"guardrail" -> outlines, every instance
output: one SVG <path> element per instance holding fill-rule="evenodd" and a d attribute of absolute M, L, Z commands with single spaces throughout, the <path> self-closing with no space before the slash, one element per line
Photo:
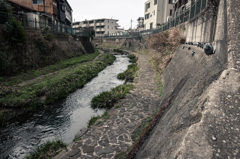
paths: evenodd
<path fill-rule="evenodd" d="M 40 15 L 31 13 L 27 13 L 11 14 L 4 12 L 0 12 L 0 24 L 4 24 L 10 17 L 13 17 L 22 23 L 22 24 L 26 31 L 27 30 L 40 30 L 46 27 L 49 27 L 50 31 L 59 33 L 63 33 L 75 35 L 85 36 L 90 37 L 90 33 L 86 30 L 81 30 L 76 28 L 72 28 L 72 27 L 65 24 L 63 24 L 59 22 L 50 21 L 48 20 L 49 18 L 43 15 Z M 78 32 L 75 31 L 78 30 Z"/>

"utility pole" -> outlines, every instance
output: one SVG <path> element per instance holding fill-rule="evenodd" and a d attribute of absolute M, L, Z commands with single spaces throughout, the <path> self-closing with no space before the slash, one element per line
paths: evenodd
<path fill-rule="evenodd" d="M 131 34 L 133 37 L 132 25 L 132 18 L 131 21 Z"/>

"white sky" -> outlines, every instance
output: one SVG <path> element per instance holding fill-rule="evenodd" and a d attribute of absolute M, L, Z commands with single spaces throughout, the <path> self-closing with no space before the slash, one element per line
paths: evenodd
<path fill-rule="evenodd" d="M 144 3 L 148 0 L 68 0 L 69 3 L 73 10 L 73 22 L 76 21 L 84 21 L 85 19 L 89 20 L 93 19 L 106 18 L 112 19 L 111 18 L 119 20 L 118 23 L 120 26 L 120 28 L 129 29 L 131 26 L 131 18 L 133 21 L 133 28 L 135 28 L 137 24 L 137 19 L 140 17 L 144 17 Z"/>

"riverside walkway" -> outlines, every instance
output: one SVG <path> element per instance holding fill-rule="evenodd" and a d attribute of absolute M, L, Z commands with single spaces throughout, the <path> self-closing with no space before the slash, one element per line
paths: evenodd
<path fill-rule="evenodd" d="M 103 124 L 108 126 L 106 129 L 102 126 L 91 126 L 90 128 L 81 130 L 80 134 L 78 134 L 78 137 L 81 137 L 81 140 L 75 142 L 66 150 L 62 151 L 59 155 L 54 157 L 54 159 L 97 159 L 114 158 L 118 154 L 125 151 L 132 146 L 133 142 L 132 137 L 132 133 L 140 126 L 144 119 L 152 115 L 154 110 L 159 106 L 159 96 L 158 87 L 154 80 L 155 75 L 156 73 L 148 59 L 145 55 L 135 54 L 138 58 L 138 65 L 140 69 L 134 81 L 135 88 L 122 100 L 115 104 L 118 108 L 114 107 L 108 111 L 108 115 L 111 117 Z"/>

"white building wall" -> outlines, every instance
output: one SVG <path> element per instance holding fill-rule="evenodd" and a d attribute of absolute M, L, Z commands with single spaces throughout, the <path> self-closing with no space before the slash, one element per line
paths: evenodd
<path fill-rule="evenodd" d="M 153 28 L 156 28 L 157 26 L 157 24 L 161 24 L 167 22 L 167 17 L 170 17 L 170 10 L 172 10 L 172 16 L 173 14 L 173 4 L 169 4 L 169 0 L 157 0 L 157 4 L 155 6 L 154 4 L 154 0 L 148 0 L 144 5 L 144 21 L 145 29 L 150 29 L 150 23 L 153 23 Z M 146 4 L 147 4 L 150 3 L 150 7 L 146 13 Z M 146 16 L 149 12 L 150 16 L 149 19 L 146 19 Z"/>

